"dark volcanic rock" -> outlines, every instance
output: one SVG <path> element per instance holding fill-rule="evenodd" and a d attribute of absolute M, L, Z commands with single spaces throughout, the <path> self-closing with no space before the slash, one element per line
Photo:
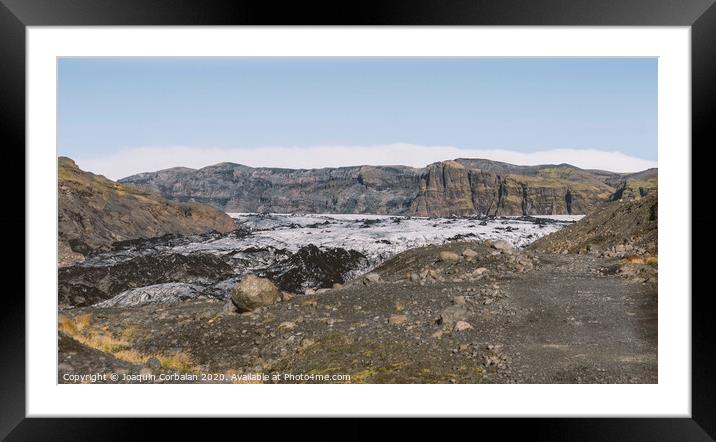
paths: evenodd
<path fill-rule="evenodd" d="M 300 249 L 287 260 L 274 264 L 263 271 L 260 275 L 270 278 L 281 290 L 293 292 L 302 292 L 307 288 L 330 288 L 336 283 L 344 283 L 350 273 L 366 265 L 367 261 L 364 255 L 356 251 L 339 248 L 321 249 L 311 244 Z"/>
<path fill-rule="evenodd" d="M 90 305 L 110 298 L 129 289 L 170 282 L 201 283 L 212 283 L 227 279 L 234 275 L 232 268 L 219 256 L 208 254 L 200 254 L 188 255 L 172 254 L 168 255 L 142 256 L 110 266 L 76 266 L 61 268 L 58 275 L 59 287 L 59 304 L 67 306 L 81 306 Z"/>
<path fill-rule="evenodd" d="M 625 197 L 639 198 L 656 186 L 656 169 L 633 174 L 624 174 L 582 169 L 569 165 L 518 166 L 480 159 L 459 159 L 435 163 L 421 169 L 402 166 L 366 166 L 314 169 L 253 168 L 237 164 L 223 163 L 199 169 L 176 168 L 130 176 L 119 182 L 158 193 L 174 201 L 207 203 L 228 212 L 323 213 L 361 213 L 426 216 L 471 215 L 523 215 L 584 214 L 613 197 L 624 183 L 637 191 L 624 193 Z"/>

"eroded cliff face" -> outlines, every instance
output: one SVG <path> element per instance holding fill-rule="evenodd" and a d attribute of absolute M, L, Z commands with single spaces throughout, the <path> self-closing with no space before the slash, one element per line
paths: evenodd
<path fill-rule="evenodd" d="M 413 168 L 400 166 L 392 167 L 379 167 L 367 166 L 317 169 L 296 169 L 254 168 L 228 163 L 224 163 L 189 172 L 187 169 L 173 169 L 136 175 L 119 180 L 123 183 L 158 192 L 164 197 L 181 202 L 198 202 L 207 203 L 227 212 L 272 212 L 289 213 L 296 212 L 319 213 L 364 213 L 385 214 L 406 213 L 418 190 L 418 176 Z"/>
<path fill-rule="evenodd" d="M 421 176 L 418 195 L 411 205 L 412 214 L 423 216 L 446 215 L 528 215 L 585 214 L 596 205 L 607 200 L 615 189 L 600 181 L 571 180 L 566 177 L 555 178 L 548 172 L 531 176 L 518 174 L 505 174 L 467 168 L 458 161 L 447 161 L 430 165 Z"/>
<path fill-rule="evenodd" d="M 141 189 L 116 183 L 104 177 L 83 171 L 69 158 L 60 157 L 58 161 L 58 226 L 60 265 L 69 264 L 79 260 L 90 251 L 108 248 L 114 241 L 160 236 L 167 233 L 184 234 L 202 233 L 213 230 L 227 233 L 235 228 L 235 223 L 228 215 L 210 206 L 195 203 L 183 204 L 168 200 Z"/>
<path fill-rule="evenodd" d="M 436 216 L 440 214 L 469 215 L 475 215 L 475 209 L 473 201 L 469 171 L 463 166 L 453 160 L 429 165 L 424 172 L 419 175 L 418 196 L 411 202 L 410 213 L 421 216 Z"/>
<path fill-rule="evenodd" d="M 624 182 L 629 183 L 632 175 L 642 180 L 644 176 L 637 174 L 627 175 L 608 172 L 583 170 L 569 165 L 519 166 L 485 160 L 459 159 L 435 163 L 419 169 L 402 166 L 367 166 L 315 169 L 252 168 L 238 164 L 224 163 L 197 170 L 178 168 L 135 175 L 122 179 L 122 183 L 158 192 L 165 197 L 176 201 L 207 203 L 227 212 L 332 213 L 362 213 L 425 216 L 476 215 L 529 215 L 584 214 L 596 206 L 610 200 Z M 631 192 L 628 198 L 640 198 L 639 192 Z"/>

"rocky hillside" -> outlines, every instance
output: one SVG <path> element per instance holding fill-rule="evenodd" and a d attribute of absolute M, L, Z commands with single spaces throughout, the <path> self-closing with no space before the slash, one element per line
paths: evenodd
<path fill-rule="evenodd" d="M 534 242 L 529 248 L 533 250 L 562 253 L 586 253 L 610 256 L 643 255 L 656 255 L 658 246 L 658 192 L 651 192 L 643 198 L 627 201 L 616 201 L 605 205 L 571 226 L 546 236 Z"/>
<path fill-rule="evenodd" d="M 113 242 L 138 238 L 149 238 L 171 233 L 178 234 L 194 234 L 212 230 L 226 232 L 235 228 L 234 222 L 228 215 L 208 206 L 195 203 L 184 204 L 171 201 L 137 188 L 116 183 L 104 177 L 83 171 L 69 158 L 60 157 L 58 163 L 58 225 L 60 260 L 60 266 L 77 260 L 91 251 L 99 249 L 107 249 Z"/>
<path fill-rule="evenodd" d="M 139 174 L 124 178 L 119 182 L 158 193 L 174 201 L 207 203 L 226 212 L 327 213 L 363 213 L 424 216 L 584 214 L 604 202 L 626 198 L 640 198 L 656 189 L 656 168 L 635 174 L 623 174 L 594 170 L 586 170 L 567 165 L 520 166 L 480 159 L 458 159 L 435 163 L 420 169 L 403 166 L 366 166 L 314 169 L 253 168 L 233 163 L 223 163 L 199 169 L 177 168 Z"/>

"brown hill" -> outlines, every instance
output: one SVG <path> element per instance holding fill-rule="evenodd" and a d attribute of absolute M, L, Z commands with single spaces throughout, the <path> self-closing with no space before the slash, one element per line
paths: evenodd
<path fill-rule="evenodd" d="M 108 248 L 113 242 L 130 239 L 155 237 L 170 233 L 179 234 L 196 234 L 214 230 L 226 233 L 235 227 L 234 221 L 226 214 L 206 205 L 194 203 L 184 204 L 171 201 L 137 188 L 120 184 L 98 175 L 83 171 L 70 158 L 60 157 L 58 161 L 58 208 L 59 262 L 61 266 L 79 260 L 90 251 Z"/>

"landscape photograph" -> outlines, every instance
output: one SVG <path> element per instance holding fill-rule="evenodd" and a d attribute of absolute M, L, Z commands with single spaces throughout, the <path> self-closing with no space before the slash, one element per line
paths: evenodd
<path fill-rule="evenodd" d="M 57 152 L 57 383 L 68 384 L 658 384 L 658 219 L 657 58 L 303 57 L 171 58 L 69 57 L 58 59 Z"/>

